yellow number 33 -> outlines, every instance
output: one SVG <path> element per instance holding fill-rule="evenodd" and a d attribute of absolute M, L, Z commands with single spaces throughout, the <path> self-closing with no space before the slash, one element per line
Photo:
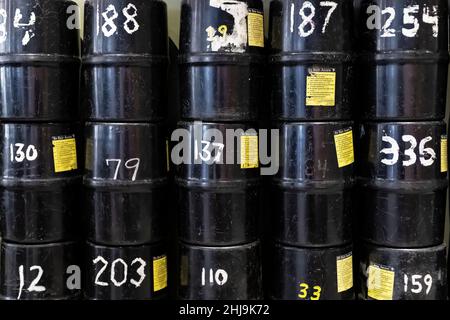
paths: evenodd
<path fill-rule="evenodd" d="M 300 291 L 298 295 L 299 298 L 302 299 L 306 299 L 308 295 L 308 293 L 309 285 L 305 283 L 302 283 L 298 286 L 300 286 Z M 321 291 L 321 287 L 319 286 L 314 286 L 313 289 L 314 290 L 311 297 L 310 296 L 310 300 L 318 300 L 320 299 Z"/>

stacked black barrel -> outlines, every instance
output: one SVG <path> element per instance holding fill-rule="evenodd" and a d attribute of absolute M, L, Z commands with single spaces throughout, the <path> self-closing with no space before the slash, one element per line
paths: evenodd
<path fill-rule="evenodd" d="M 354 161 L 352 107 L 353 64 L 351 51 L 352 15 L 351 2 L 346 0 L 327 1 L 273 0 L 270 9 L 270 39 L 271 109 L 273 128 L 279 130 L 280 139 L 278 151 L 272 147 L 272 152 L 280 151 L 279 172 L 271 178 L 270 204 L 272 237 L 275 243 L 270 258 L 270 298 L 285 300 L 335 300 L 354 299 L 353 284 L 352 223 L 352 194 Z"/>
<path fill-rule="evenodd" d="M 167 296 L 167 258 L 164 240 L 166 233 L 164 220 L 167 214 L 167 175 L 168 167 L 166 134 L 163 123 L 167 106 L 168 39 L 166 3 L 158 0 L 87 0 L 85 4 L 85 18 L 83 58 L 83 103 L 85 115 L 85 157 L 84 198 L 88 244 L 85 256 L 85 298 L 97 300 L 138 300 L 159 299 Z"/>
<path fill-rule="evenodd" d="M 361 239 L 360 261 L 361 297 L 365 299 L 389 300 L 412 299 L 445 299 L 447 295 L 446 284 L 446 252 L 444 244 L 444 233 L 447 181 L 447 145 L 446 126 L 444 122 L 446 101 L 448 58 L 448 30 L 447 1 L 431 0 L 427 1 L 369 0 L 355 1 L 359 54 L 359 95 L 358 104 L 362 123 L 359 141 L 359 207 Z"/>
<path fill-rule="evenodd" d="M 57 300 L 74 299 L 79 296 L 81 287 L 80 257 L 76 242 L 80 232 L 78 220 L 80 215 L 79 199 L 81 186 L 80 150 L 81 140 L 78 124 L 80 57 L 79 8 L 74 1 L 62 0 L 1 0 L 0 5 L 0 155 L 0 211 L 1 229 L 0 298 L 8 300 Z"/>
<path fill-rule="evenodd" d="M 176 165 L 176 181 L 178 193 L 179 236 L 177 284 L 177 297 L 181 299 L 198 300 L 204 299 L 211 300 L 227 299 L 231 300 L 262 299 L 261 258 L 258 225 L 260 201 L 260 189 L 257 122 L 259 109 L 262 105 L 264 64 L 262 54 L 264 50 L 263 7 L 261 0 L 236 1 L 224 0 L 183 0 L 181 9 L 180 62 L 181 121 L 178 130 L 172 136 L 172 141 L 182 140 L 182 144 L 176 144 L 172 151 L 172 159 Z M 227 130 L 233 134 L 227 137 Z"/>

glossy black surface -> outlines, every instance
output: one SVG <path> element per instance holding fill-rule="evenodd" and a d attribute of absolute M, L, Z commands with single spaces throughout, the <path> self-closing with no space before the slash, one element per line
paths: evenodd
<path fill-rule="evenodd" d="M 0 272 L 0 299 L 11 300 L 63 300 L 76 299 L 81 294 L 81 270 L 80 249 L 76 243 L 70 242 L 56 243 L 45 245 L 28 245 L 7 243 L 3 241 L 1 245 Z M 24 274 L 21 280 L 21 274 Z"/>
<path fill-rule="evenodd" d="M 355 4 L 356 21 L 358 33 L 356 41 L 360 55 L 358 70 L 359 86 L 360 115 L 364 120 L 438 120 L 444 118 L 446 97 L 448 65 L 448 28 L 447 1 L 443 0 L 419 1 L 375 0 L 377 1 L 357 0 Z M 385 12 L 384 16 L 392 18 L 387 28 L 383 29 L 369 28 L 373 13 L 368 6 L 376 5 Z M 407 36 L 411 29 L 415 28 L 413 23 L 405 23 L 405 18 L 417 22 L 418 26 L 415 36 Z M 395 18 L 385 10 L 395 11 Z M 438 30 L 432 20 L 434 16 L 437 20 Z M 415 8 L 416 12 L 409 11 L 409 15 L 403 10 L 410 10 Z M 382 19 L 383 26 L 387 24 L 388 20 Z M 385 30 L 392 30 L 391 34 Z"/>
<path fill-rule="evenodd" d="M 2 18 L 4 25 L 4 41 L 0 41 L 0 119 L 55 121 L 75 120 L 78 116 L 80 61 L 80 49 L 79 17 L 79 8 L 75 1 L 64 0 L 1 0 L 0 8 L 5 10 L 5 18 Z M 34 20 L 29 27 L 25 25 L 30 24 Z"/>
<path fill-rule="evenodd" d="M 183 0 L 181 11 L 180 48 L 180 81 L 181 103 L 181 117 L 185 119 L 199 119 L 213 121 L 249 121 L 258 119 L 259 109 L 263 103 L 262 96 L 264 80 L 264 59 L 262 55 L 265 48 L 249 44 L 250 32 L 248 18 L 249 14 L 263 15 L 263 8 L 262 1 L 256 0 L 227 2 L 214 4 L 207 0 Z M 212 33 L 217 40 L 210 40 L 208 32 L 211 28 L 217 31 Z M 227 28 L 225 33 L 218 32 L 219 28 Z M 218 43 L 216 48 L 214 42 Z"/>
<path fill-rule="evenodd" d="M 278 300 L 354 300 L 354 291 L 353 287 L 344 291 L 338 292 L 338 278 L 337 261 L 351 256 L 352 252 L 352 246 L 328 248 L 304 248 L 283 246 L 279 244 L 275 244 L 271 249 L 272 254 L 270 269 L 271 273 L 270 280 L 270 298 Z M 316 288 L 320 286 L 320 291 Z M 302 290 L 307 287 L 306 291 Z"/>
<path fill-rule="evenodd" d="M 160 241 L 165 235 L 165 220 L 167 216 L 167 208 L 165 204 L 167 200 L 167 162 L 166 139 L 164 127 L 158 124 L 87 123 L 85 132 L 86 140 L 86 162 L 84 179 L 85 193 L 85 208 L 88 218 L 88 239 L 96 243 L 114 245 L 133 245 L 150 243 Z"/>
<path fill-rule="evenodd" d="M 330 10 L 330 6 L 323 6 L 321 1 L 315 0 L 309 2 L 314 9 L 313 26 L 304 23 L 299 13 L 303 7 L 304 15 L 311 15 L 311 9 L 307 9 L 304 1 L 293 0 L 287 1 L 280 1 L 276 0 L 271 2 L 270 13 L 270 28 L 269 32 L 270 52 L 271 108 L 272 120 L 284 120 L 288 121 L 301 120 L 347 120 L 352 118 L 352 100 L 354 80 L 353 60 L 351 43 L 352 37 L 352 10 L 351 1 L 344 0 L 334 1 L 337 6 L 332 12 L 327 24 L 325 24 Z M 331 106 L 314 106 L 306 104 L 306 88 L 307 78 L 313 71 L 324 71 L 336 73 L 335 96 L 335 104 Z M 300 36 L 300 25 L 307 35 Z"/>
<path fill-rule="evenodd" d="M 164 277 L 167 282 L 167 258 L 165 245 L 161 244 L 138 246 L 120 247 L 122 246 L 110 247 L 95 245 L 87 242 L 84 259 L 84 298 L 88 300 L 148 300 L 163 299 L 167 294 L 167 286 L 164 286 Z M 158 262 L 165 261 L 166 265 L 162 264 L 163 268 L 158 268 L 155 275 L 155 263 L 160 266 Z"/>
<path fill-rule="evenodd" d="M 83 105 L 85 118 L 90 120 L 107 121 L 124 121 L 133 122 L 162 120 L 166 114 L 167 105 L 168 51 L 167 6 L 163 1 L 155 0 L 138 0 L 131 2 L 123 0 L 117 0 L 105 2 L 100 0 L 85 1 L 85 29 L 83 55 Z M 111 25 L 107 26 L 103 14 L 111 18 L 115 9 L 118 17 L 114 20 L 115 32 Z"/>
<path fill-rule="evenodd" d="M 367 299 L 372 300 L 378 297 L 368 296 L 368 271 L 370 266 L 380 266 L 385 270 L 394 272 L 394 281 L 392 291 L 392 300 L 447 300 L 447 294 L 446 248 L 444 244 L 434 247 L 419 249 L 396 249 L 379 247 L 363 244 L 361 250 L 361 259 L 359 265 L 358 275 L 361 284 L 360 293 L 363 299 Z M 425 281 L 425 277 L 431 277 L 431 284 L 429 287 Z M 382 290 L 386 294 L 390 290 Z M 372 278 L 376 285 L 377 279 Z"/>
<path fill-rule="evenodd" d="M 78 125 L 58 124 L 1 124 L 0 129 L 0 149 L 3 156 L 0 165 L 1 178 L 0 183 L 0 217 L 2 238 L 10 241 L 26 243 L 46 243 L 72 239 L 79 236 L 81 174 L 81 137 Z M 53 140 L 57 138 L 75 138 L 76 144 L 77 169 L 64 171 L 56 172 Z M 37 158 L 31 161 L 25 157 L 26 153 L 33 156 L 30 145 L 34 146 L 37 151 Z M 19 162 L 22 157 L 17 144 L 23 144 L 23 161 Z"/>
<path fill-rule="evenodd" d="M 362 237 L 369 242 L 386 246 L 407 248 L 416 247 L 425 247 L 437 245 L 443 242 L 446 201 L 447 179 L 447 172 L 441 172 L 441 137 L 447 134 L 444 122 L 404 122 L 402 123 L 365 123 L 361 129 L 360 146 L 358 164 L 359 186 L 357 196 L 361 222 L 360 232 Z M 381 140 L 387 136 L 393 138 L 398 143 L 399 155 L 397 163 L 390 165 L 380 162 L 392 160 L 394 156 L 389 153 L 381 153 L 386 149 L 391 147 L 391 143 Z M 417 158 L 415 163 L 410 164 L 412 158 L 406 152 L 412 148 L 411 142 L 405 142 L 401 139 L 409 140 L 408 136 L 414 137 L 417 144 L 413 152 Z M 431 148 L 435 155 L 426 149 Z M 422 153 L 420 149 L 421 143 L 423 147 Z M 427 137 L 430 141 L 424 142 Z"/>
<path fill-rule="evenodd" d="M 271 180 L 271 211 L 272 234 L 277 241 L 296 246 L 337 246 L 352 242 L 352 208 L 353 164 L 339 168 L 334 135 L 343 130 L 347 130 L 353 127 L 353 122 L 325 122 L 323 123 L 282 123 L 275 127 L 280 130 L 280 168 L 278 172 Z"/>
<path fill-rule="evenodd" d="M 190 153 L 190 164 L 185 163 L 175 166 L 176 183 L 178 187 L 178 197 L 179 233 L 182 240 L 189 243 L 205 245 L 234 245 L 256 241 L 258 233 L 258 220 L 260 212 L 259 168 L 243 169 L 238 162 L 239 158 L 236 151 L 240 150 L 238 142 L 240 134 L 231 141 L 231 137 L 227 141 L 226 130 L 241 129 L 247 131 L 253 128 L 250 124 L 230 124 L 208 123 L 198 124 L 183 122 L 178 127 L 188 130 L 188 149 Z M 221 157 L 223 163 L 210 163 L 200 160 L 196 165 L 194 156 L 196 139 L 225 144 Z M 207 135 L 215 134 L 211 129 L 218 130 L 223 136 L 224 141 L 220 141 Z M 234 164 L 227 164 L 227 153 L 233 156 Z M 212 152 L 212 159 L 217 155 L 217 150 Z M 255 130 L 253 135 L 257 135 Z"/>
<path fill-rule="evenodd" d="M 259 241 L 245 245 L 230 247 L 214 247 L 192 246 L 182 243 L 179 244 L 179 249 L 177 265 L 177 298 L 184 300 L 257 300 L 263 298 L 262 285 L 262 272 L 260 250 L 260 246 Z"/>

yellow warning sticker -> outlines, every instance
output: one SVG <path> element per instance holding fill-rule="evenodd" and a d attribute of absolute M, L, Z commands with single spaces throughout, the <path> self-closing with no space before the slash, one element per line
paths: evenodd
<path fill-rule="evenodd" d="M 338 293 L 346 291 L 353 287 L 353 264 L 352 253 L 343 256 L 337 257 L 337 283 Z"/>
<path fill-rule="evenodd" d="M 442 138 L 441 136 L 441 172 L 443 173 L 448 171 L 448 159 L 447 136 L 443 136 Z"/>
<path fill-rule="evenodd" d="M 241 149 L 240 147 L 241 155 L 241 169 L 259 168 L 259 159 L 258 140 L 258 136 L 241 136 Z"/>
<path fill-rule="evenodd" d="M 58 137 L 52 137 L 53 150 L 54 164 L 54 168 L 56 173 L 69 171 L 77 169 L 77 159 L 76 142 L 75 135 L 70 136 Z"/>
<path fill-rule="evenodd" d="M 395 274 L 394 270 L 389 268 L 377 265 L 370 265 L 368 271 L 368 296 L 376 300 L 392 300 L 393 297 Z"/>
<path fill-rule="evenodd" d="M 249 46 L 262 47 L 264 47 L 264 19 L 263 14 L 259 13 L 251 12 L 249 12 L 248 17 L 248 36 Z"/>
<path fill-rule="evenodd" d="M 306 80 L 306 106 L 335 106 L 336 79 L 336 72 L 332 71 L 318 71 L 310 70 L 309 74 Z"/>
<path fill-rule="evenodd" d="M 338 167 L 341 168 L 349 165 L 354 163 L 355 159 L 354 154 L 353 135 L 352 128 L 348 128 L 348 129 L 335 132 L 334 138 L 338 162 Z"/>
<path fill-rule="evenodd" d="M 153 259 L 153 263 L 154 277 L 153 276 L 154 291 L 156 292 L 166 288 L 167 286 L 167 257 L 165 256 L 160 256 L 162 257 L 157 257 Z"/>

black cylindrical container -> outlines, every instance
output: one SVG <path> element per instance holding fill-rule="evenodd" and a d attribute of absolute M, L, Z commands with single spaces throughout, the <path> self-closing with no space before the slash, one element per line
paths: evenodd
<path fill-rule="evenodd" d="M 149 243 L 160 241 L 165 236 L 164 219 L 167 215 L 167 161 L 166 139 L 164 127 L 158 124 L 86 123 L 86 148 L 84 184 L 85 188 L 85 206 L 88 217 L 88 239 L 94 243 L 110 245 L 133 245 Z"/>
<path fill-rule="evenodd" d="M 167 98 L 168 46 L 167 15 L 167 5 L 161 0 L 133 0 L 132 2 L 124 0 L 87 0 L 85 4 L 85 17 L 83 63 L 83 82 L 84 90 L 83 101 L 85 116 L 89 120 L 108 121 L 125 121 L 133 122 L 162 120 L 166 112 Z"/>
<path fill-rule="evenodd" d="M 0 209 L 1 233 L 4 240 L 23 243 L 30 243 L 55 242 L 71 239 L 78 236 L 79 230 L 78 223 L 80 216 L 81 166 L 79 161 L 81 150 L 81 140 L 78 125 L 60 124 L 40 124 L 11 123 L 0 125 L 0 151 L 2 155 L 0 166 L 1 177 L 0 184 Z"/>
<path fill-rule="evenodd" d="M 271 260 L 270 293 L 270 298 L 280 300 L 354 300 L 353 279 L 353 265 L 352 246 L 328 248 L 309 248 L 289 247 L 279 244 L 275 244 Z"/>
<path fill-rule="evenodd" d="M 262 278 L 260 248 L 259 241 L 245 245 L 228 247 L 215 247 L 191 246 L 180 242 L 179 248 L 177 268 L 177 295 L 179 299 L 190 300 L 255 300 L 263 298 L 262 285 Z"/>
<path fill-rule="evenodd" d="M 180 146 L 186 147 L 183 152 L 184 162 L 175 167 L 176 181 L 178 188 L 178 211 L 180 219 L 179 235 L 181 240 L 189 243 L 203 245 L 235 245 L 255 241 L 258 236 L 258 220 L 260 203 L 259 178 L 258 133 L 250 124 L 232 124 L 179 122 L 180 137 L 183 136 L 183 145 L 178 144 L 171 152 L 176 155 L 180 154 Z"/>
<path fill-rule="evenodd" d="M 353 68 L 351 47 L 352 33 L 352 2 L 347 0 L 339 0 L 331 2 L 327 2 L 316 0 L 307 1 L 293 0 L 272 0 L 270 10 L 270 49 L 271 107 L 273 120 L 299 121 L 304 120 L 349 120 L 352 115 L 351 104 L 353 80 Z"/>
<path fill-rule="evenodd" d="M 411 0 L 356 0 L 355 5 L 357 28 L 359 32 L 357 41 L 360 53 L 359 62 L 359 82 L 360 104 L 358 108 L 362 113 L 362 118 L 369 120 L 434 120 L 443 119 L 445 115 L 448 65 L 448 27 L 447 0 L 431 0 L 427 1 Z"/>
<path fill-rule="evenodd" d="M 0 37 L 0 118 L 15 121 L 21 120 L 46 121 L 60 121 L 76 119 L 78 115 L 80 60 L 79 8 L 76 2 L 67 0 L 0 0 L 0 18 L 1 22 Z"/>
<path fill-rule="evenodd" d="M 418 249 L 397 249 L 373 246 L 366 244 L 362 246 L 359 273 L 361 288 L 361 294 L 363 299 L 386 300 L 446 300 L 447 295 L 446 245 L 441 245 L 434 247 Z"/>
<path fill-rule="evenodd" d="M 441 149 L 446 151 L 446 125 L 442 122 L 401 122 L 397 123 L 365 123 L 361 128 L 359 159 L 359 185 L 357 198 L 360 202 L 361 234 L 362 238 L 372 243 L 384 246 L 407 248 L 435 246 L 443 242 L 445 218 L 447 179 L 447 165 L 443 161 Z"/>
<path fill-rule="evenodd" d="M 82 281 L 81 276 L 79 247 L 75 243 L 71 242 L 56 243 L 39 245 L 27 245 L 2 242 L 1 247 L 0 270 L 0 299 L 11 300 L 66 300 L 78 298 L 80 294 Z"/>
<path fill-rule="evenodd" d="M 280 168 L 278 172 L 272 179 L 271 222 L 273 235 L 276 241 L 287 244 L 297 246 L 317 247 L 322 246 L 337 246 L 352 242 L 352 202 L 353 168 L 354 158 L 352 122 L 326 122 L 320 123 L 313 122 L 309 123 L 283 123 L 276 126 L 280 131 Z"/>
<path fill-rule="evenodd" d="M 258 116 L 258 110 L 263 104 L 264 60 L 262 54 L 264 50 L 264 32 L 263 5 L 261 0 L 238 0 L 234 1 L 220 0 L 183 0 L 181 11 L 180 47 L 180 72 L 181 116 L 185 119 L 199 119 L 213 121 L 243 121 L 256 120 Z"/>
<path fill-rule="evenodd" d="M 158 244 L 141 246 L 119 247 L 112 247 L 100 246 L 88 243 L 85 257 L 84 274 L 84 298 L 91 300 L 147 300 L 160 299 L 165 297 L 167 293 L 167 262 L 166 249 L 163 244 Z"/>

